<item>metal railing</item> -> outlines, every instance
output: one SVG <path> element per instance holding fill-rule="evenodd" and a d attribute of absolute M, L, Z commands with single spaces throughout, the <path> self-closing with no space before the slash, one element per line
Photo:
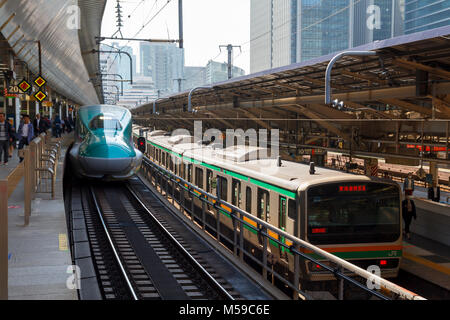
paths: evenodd
<path fill-rule="evenodd" d="M 32 141 L 30 145 L 19 151 L 19 155 L 25 159 L 10 173 L 6 179 L 0 180 L 0 300 L 8 300 L 8 199 L 16 188 L 23 176 L 24 180 L 24 226 L 28 226 L 32 210 L 32 199 L 34 199 L 36 193 L 49 192 L 54 199 L 55 191 L 56 167 L 60 152 L 61 141 L 52 141 L 49 136 L 44 133 Z M 46 180 L 51 180 L 48 191 L 41 189 Z"/>
<path fill-rule="evenodd" d="M 148 180 L 167 200 L 172 199 L 172 204 L 178 203 L 183 214 L 186 214 L 191 221 L 200 221 L 200 226 L 204 231 L 207 227 L 215 233 L 215 237 L 209 231 L 208 234 L 220 243 L 222 238 L 232 245 L 232 254 L 245 264 L 244 256 L 249 261 L 257 264 L 261 269 L 261 274 L 265 280 L 269 273 L 288 287 L 293 290 L 293 299 L 298 300 L 300 295 L 304 297 L 309 297 L 300 287 L 301 259 L 309 261 L 319 266 L 323 270 L 333 274 L 338 282 L 338 299 L 344 299 L 344 282 L 349 283 L 372 295 L 385 300 L 393 299 L 424 300 L 424 298 L 376 275 L 352 264 L 282 230 L 277 228 L 241 209 L 199 188 L 148 159 L 144 158 L 142 171 Z M 294 264 L 293 278 L 275 271 L 270 260 L 271 255 L 269 241 L 276 244 L 286 252 L 293 256 Z M 244 229 L 253 230 L 262 241 L 262 255 L 259 260 L 253 253 L 244 250 Z M 230 208 L 225 213 L 232 219 L 233 235 L 232 240 L 221 231 L 221 212 L 225 212 L 224 207 Z M 215 208 L 216 216 L 214 226 L 206 221 L 206 207 Z M 377 290 L 372 289 L 356 280 L 353 275 L 358 276 L 373 284 L 374 283 L 386 294 L 382 294 Z M 200 199 L 202 204 L 202 211 L 201 215 L 196 214 L 194 208 L 194 198 Z M 319 256 L 326 262 L 315 259 L 305 253 L 306 249 Z M 186 190 L 189 194 L 191 207 L 187 208 L 184 200 Z M 179 192 L 179 197 L 175 197 L 175 188 Z M 331 266 L 331 262 L 336 267 Z"/>

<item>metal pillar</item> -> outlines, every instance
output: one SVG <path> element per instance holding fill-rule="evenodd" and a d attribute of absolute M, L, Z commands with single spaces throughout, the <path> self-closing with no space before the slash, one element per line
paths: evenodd
<path fill-rule="evenodd" d="M 220 50 L 222 47 L 226 47 L 228 52 L 228 79 L 231 79 L 232 77 L 232 56 L 233 48 L 235 47 L 239 47 L 241 50 L 242 52 L 241 46 L 234 46 L 231 44 L 227 44 L 229 45 L 220 45 L 219 48 Z"/>
<path fill-rule="evenodd" d="M 331 96 L 332 92 L 331 83 L 331 75 L 332 69 L 335 63 L 341 58 L 345 56 L 373 56 L 377 55 L 377 53 L 373 51 L 347 51 L 340 53 L 331 59 L 331 60 L 328 65 L 326 70 L 325 83 L 325 104 L 327 105 L 331 104 Z"/>
<path fill-rule="evenodd" d="M 179 17 L 179 48 L 182 49 L 184 45 L 183 32 L 183 13 L 182 0 L 180 0 L 178 1 Z"/>
<path fill-rule="evenodd" d="M 214 87 L 210 86 L 198 86 L 200 87 L 195 87 L 190 90 L 188 97 L 188 112 L 192 112 L 192 96 L 195 91 L 201 89 L 211 89 Z"/>
<path fill-rule="evenodd" d="M 0 180 L 0 229 L 1 227 L 0 236 L 0 300 L 8 300 L 8 180 Z"/>

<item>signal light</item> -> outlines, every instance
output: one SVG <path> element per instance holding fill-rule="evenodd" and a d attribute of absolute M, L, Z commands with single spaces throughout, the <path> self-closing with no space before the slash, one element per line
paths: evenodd
<path fill-rule="evenodd" d="M 147 152 L 146 151 L 146 141 L 144 137 L 139 137 L 137 143 L 139 151 L 141 151 L 143 153 Z"/>
<path fill-rule="evenodd" d="M 387 264 L 387 260 L 380 260 L 380 265 L 382 266 L 386 266 Z"/>
<path fill-rule="evenodd" d="M 313 234 L 322 233 L 326 233 L 326 228 L 313 228 L 312 231 Z"/>

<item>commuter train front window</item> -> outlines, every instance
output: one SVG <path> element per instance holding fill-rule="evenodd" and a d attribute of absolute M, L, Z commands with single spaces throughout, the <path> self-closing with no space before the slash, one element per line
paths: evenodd
<path fill-rule="evenodd" d="M 118 120 L 112 116 L 104 115 L 98 115 L 91 120 L 89 124 L 89 128 L 92 130 L 102 129 L 106 131 L 118 131 L 122 130 L 122 126 L 119 120 Z"/>
<path fill-rule="evenodd" d="M 398 191 L 394 185 L 370 183 L 361 188 L 356 187 L 357 191 L 345 192 L 339 191 L 343 188 L 349 190 L 354 190 L 354 184 L 342 185 L 329 184 L 310 188 L 308 192 L 308 204 L 307 208 L 308 222 L 308 237 L 311 242 L 316 244 L 335 243 L 354 243 L 361 242 L 394 241 L 400 236 L 400 201 Z"/>

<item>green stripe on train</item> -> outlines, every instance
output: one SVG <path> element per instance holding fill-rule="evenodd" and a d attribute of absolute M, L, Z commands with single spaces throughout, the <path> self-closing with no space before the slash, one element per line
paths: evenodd
<path fill-rule="evenodd" d="M 352 259 L 375 258 L 398 258 L 402 256 L 402 250 L 388 250 L 384 251 L 367 251 L 345 252 L 329 252 L 332 254 L 340 258 L 345 259 Z M 318 254 L 312 253 L 308 253 L 307 255 L 314 259 L 321 260 L 324 258 Z"/>

